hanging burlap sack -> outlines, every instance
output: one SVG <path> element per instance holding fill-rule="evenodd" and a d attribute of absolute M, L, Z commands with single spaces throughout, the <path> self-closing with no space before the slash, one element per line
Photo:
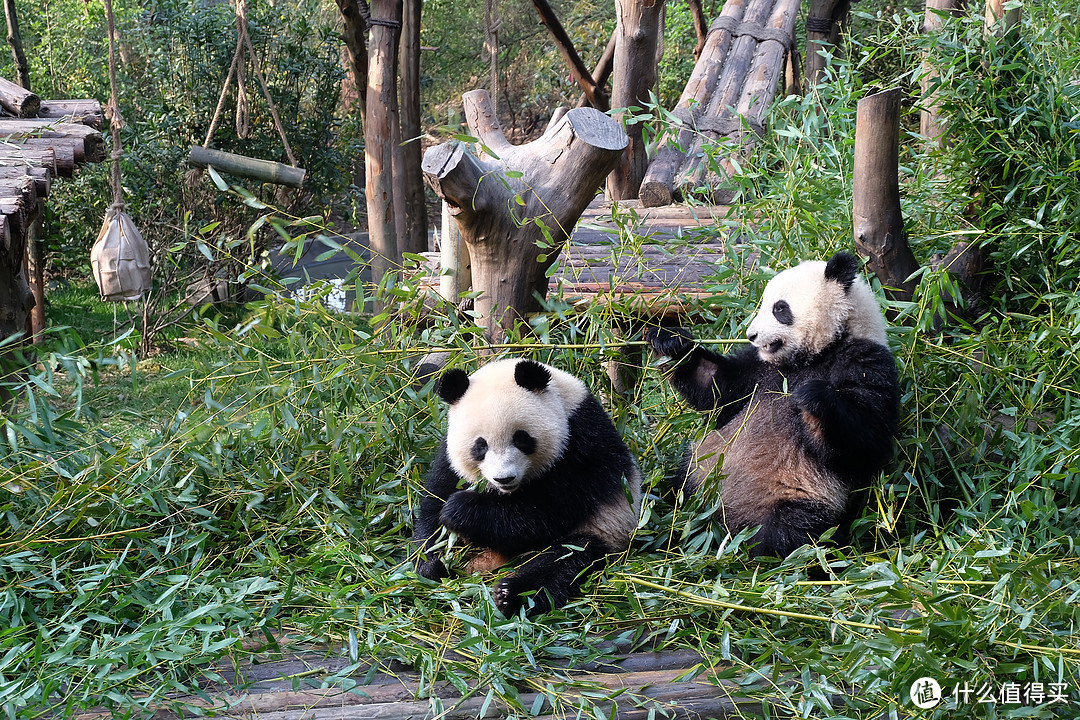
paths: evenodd
<path fill-rule="evenodd" d="M 106 213 L 105 220 L 91 251 L 91 263 L 94 276 L 103 299 L 109 301 L 137 300 L 151 289 L 152 281 L 148 246 L 122 205 L 114 204 Z"/>

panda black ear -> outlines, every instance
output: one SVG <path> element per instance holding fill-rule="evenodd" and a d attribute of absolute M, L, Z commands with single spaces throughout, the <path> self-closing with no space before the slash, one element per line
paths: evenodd
<path fill-rule="evenodd" d="M 437 383 L 436 390 L 439 396 L 447 403 L 452 405 L 458 401 L 465 393 L 469 385 L 469 379 L 467 374 L 463 370 L 455 368 L 448 370 L 442 374 Z"/>
<path fill-rule="evenodd" d="M 529 391 L 537 391 L 542 390 L 547 387 L 551 379 L 549 371 L 541 364 L 532 360 L 525 359 L 520 361 L 515 368 L 515 380 L 518 385 Z"/>
<path fill-rule="evenodd" d="M 827 263 L 824 274 L 825 280 L 833 280 L 841 284 L 846 292 L 854 282 L 859 265 L 858 259 L 851 253 L 846 251 L 840 251 L 833 255 Z"/>

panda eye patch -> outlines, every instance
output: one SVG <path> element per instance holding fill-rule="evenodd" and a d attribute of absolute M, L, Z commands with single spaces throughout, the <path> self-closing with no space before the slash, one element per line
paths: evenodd
<path fill-rule="evenodd" d="M 485 457 L 488 449 L 488 442 L 482 437 L 478 437 L 473 444 L 471 451 L 471 454 L 474 460 L 478 462 L 482 461 Z"/>
<path fill-rule="evenodd" d="M 783 300 L 776 301 L 772 308 L 773 315 L 778 322 L 784 325 L 792 325 L 794 322 L 794 317 L 791 309 L 787 301 Z"/>
<path fill-rule="evenodd" d="M 532 455 L 536 450 L 537 443 L 535 439 L 527 432 L 523 430 L 517 430 L 514 434 L 512 439 L 513 445 L 525 455 Z"/>

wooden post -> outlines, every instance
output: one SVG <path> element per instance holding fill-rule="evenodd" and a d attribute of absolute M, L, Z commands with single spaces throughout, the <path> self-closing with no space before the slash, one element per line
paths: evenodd
<path fill-rule="evenodd" d="M 456 305 L 461 301 L 461 295 L 470 289 L 472 281 L 471 264 L 468 248 L 462 239 L 456 220 L 447 202 L 442 202 L 440 261 L 441 272 L 440 281 L 440 295 L 446 300 Z"/>
<path fill-rule="evenodd" d="M 945 129 L 939 114 L 939 105 L 934 87 L 940 74 L 928 61 L 923 61 L 923 71 L 920 82 L 923 100 L 923 108 L 920 113 L 920 134 L 931 144 L 937 145 Z M 939 32 L 943 25 L 943 14 L 957 16 L 964 11 L 964 0 L 926 0 L 922 33 L 927 34 Z"/>
<path fill-rule="evenodd" d="M 660 22 L 664 0 L 616 0 L 617 18 L 612 97 L 612 105 L 617 108 L 642 107 L 648 102 L 650 91 L 654 90 L 657 82 L 657 52 Z M 643 135 L 643 124 L 626 125 L 628 146 L 608 181 L 608 193 L 613 200 L 636 199 L 648 167 L 648 157 Z"/>
<path fill-rule="evenodd" d="M 420 87 L 420 35 L 422 0 L 404 0 L 400 52 L 400 125 L 403 145 L 401 151 L 402 164 L 401 169 L 405 209 L 405 232 L 401 248 L 402 252 L 422 253 L 428 251 L 428 221 L 423 174 L 421 168 L 422 157 L 420 137 L 422 133 Z"/>
<path fill-rule="evenodd" d="M 370 26 L 367 102 L 365 125 L 365 161 L 368 226 L 373 281 L 378 287 L 386 274 L 399 265 L 399 251 L 395 220 L 393 169 L 393 144 L 392 123 L 397 121 L 391 116 L 395 109 L 397 40 L 397 29 L 393 25 L 400 22 L 400 5 L 394 0 L 373 0 L 370 4 L 372 18 Z"/>
<path fill-rule="evenodd" d="M 850 8 L 850 0 L 811 0 L 806 21 L 806 43 L 805 76 L 808 83 L 812 86 L 817 84 L 825 67 L 825 59 L 820 53 L 826 46 L 833 48 L 834 52 L 839 52 L 843 27 L 846 23 Z"/>
<path fill-rule="evenodd" d="M 576 108 L 560 116 L 539 139 L 521 146 L 510 145 L 503 134 L 486 90 L 474 90 L 462 96 L 470 131 L 499 158 L 474 156 L 464 144 L 449 141 L 427 150 L 422 164 L 426 179 L 454 215 L 472 263 L 473 290 L 481 292 L 474 305 L 490 340 L 498 340 L 526 313 L 539 309 L 534 294 L 545 297 L 548 284 L 547 270 L 553 265 L 575 224 L 618 159 L 628 140 L 616 121 L 592 108 Z"/>
<path fill-rule="evenodd" d="M 901 89 L 894 88 L 864 98 L 857 103 L 853 190 L 853 223 L 855 244 L 860 253 L 869 260 L 869 268 L 879 279 L 892 299 L 905 301 L 912 299 L 916 283 L 908 279 L 919 267 L 907 242 L 901 210 L 898 177 L 899 124 Z"/>
<path fill-rule="evenodd" d="M 1007 11 L 1004 6 L 1007 0 L 986 0 L 985 11 L 985 25 L 987 33 L 1003 36 L 1019 24 L 1021 13 L 1021 7 L 1015 7 Z"/>

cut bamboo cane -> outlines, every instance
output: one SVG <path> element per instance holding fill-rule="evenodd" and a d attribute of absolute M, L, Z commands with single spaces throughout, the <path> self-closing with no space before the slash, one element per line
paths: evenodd
<path fill-rule="evenodd" d="M 298 188 L 303 185 L 306 173 L 304 169 L 294 167 L 271 161 L 252 158 L 193 145 L 189 153 L 188 164 L 195 167 L 204 168 L 211 165 L 217 170 L 230 174 L 275 184 Z"/>

